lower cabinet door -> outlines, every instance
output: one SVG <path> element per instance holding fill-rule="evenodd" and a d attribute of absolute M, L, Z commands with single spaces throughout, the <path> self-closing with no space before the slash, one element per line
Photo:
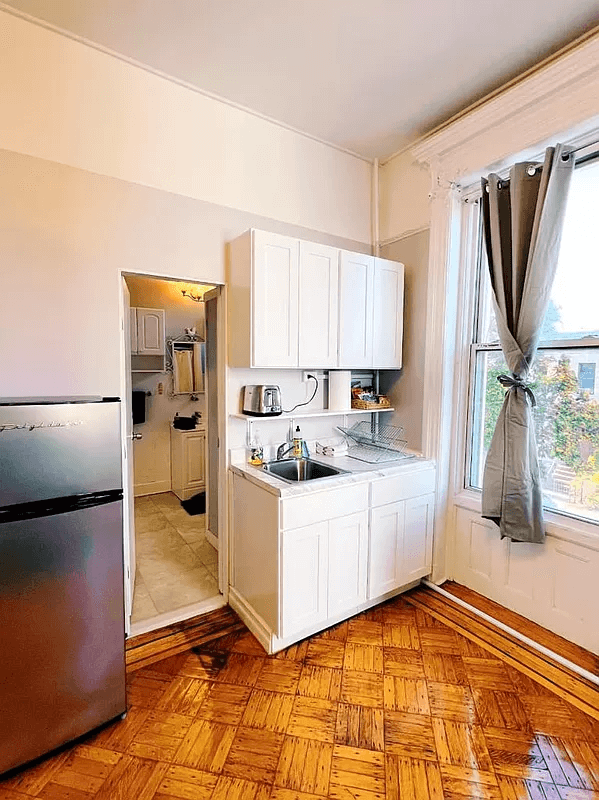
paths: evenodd
<path fill-rule="evenodd" d="M 334 519 L 329 522 L 328 579 L 328 616 L 332 617 L 348 609 L 354 608 L 366 600 L 367 579 L 366 568 L 367 561 L 368 513 L 363 511 L 342 518 Z"/>
<path fill-rule="evenodd" d="M 321 522 L 302 528 L 282 532 L 282 584 L 281 588 L 282 600 L 282 636 L 287 637 L 327 619 L 328 527 L 328 522 Z"/>
<path fill-rule="evenodd" d="M 403 539 L 406 501 L 400 501 L 371 509 L 371 525 L 369 551 L 368 599 L 373 599 L 383 595 L 402 585 L 402 573 L 401 556 Z"/>
<path fill-rule="evenodd" d="M 401 556 L 401 582 L 405 584 L 427 575 L 431 571 L 432 561 L 433 517 L 435 494 L 430 494 L 414 498 L 405 501 L 405 519 L 402 551 Z"/>

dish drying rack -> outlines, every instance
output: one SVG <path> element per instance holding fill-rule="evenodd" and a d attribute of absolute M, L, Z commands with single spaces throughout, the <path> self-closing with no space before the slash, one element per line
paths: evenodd
<path fill-rule="evenodd" d="M 413 454 L 405 454 L 405 448 L 408 442 L 402 438 L 403 428 L 386 424 L 381 424 L 377 419 L 372 422 L 361 421 L 348 428 L 338 426 L 348 440 L 349 449 L 347 455 L 358 460 L 370 463 L 381 463 L 413 458 Z"/>

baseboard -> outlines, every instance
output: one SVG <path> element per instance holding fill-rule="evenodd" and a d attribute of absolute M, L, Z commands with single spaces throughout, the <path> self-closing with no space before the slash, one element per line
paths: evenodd
<path fill-rule="evenodd" d="M 243 597 L 232 587 L 229 588 L 229 604 L 269 654 L 273 653 L 272 645 L 273 637 L 270 630 L 262 618 L 258 615 L 255 612 Z"/>
<path fill-rule="evenodd" d="M 171 491 L 171 483 L 169 479 L 164 481 L 160 481 L 134 485 L 134 497 L 162 493 Z"/>
<path fill-rule="evenodd" d="M 206 530 L 205 534 L 206 539 L 218 552 L 219 546 L 218 538 L 208 530 Z"/>

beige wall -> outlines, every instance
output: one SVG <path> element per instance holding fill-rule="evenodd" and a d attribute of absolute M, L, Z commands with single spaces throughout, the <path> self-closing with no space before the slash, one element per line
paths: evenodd
<path fill-rule="evenodd" d="M 205 201 L 362 242 L 369 242 L 371 163 L 209 97 L 101 51 L 0 10 L 0 148 L 29 155 Z"/>
<path fill-rule="evenodd" d="M 395 237 L 419 231 L 430 226 L 430 203 L 429 196 L 431 189 L 429 169 L 415 161 L 409 151 L 406 151 L 382 165 L 379 172 L 380 222 L 380 240 L 384 242 Z"/>
<path fill-rule="evenodd" d="M 405 267 L 403 366 L 401 371 L 382 374 L 382 390 L 389 393 L 392 405 L 395 409 L 393 422 L 403 427 L 408 446 L 417 451 L 422 450 L 422 413 L 424 394 L 424 382 L 427 276 L 429 241 L 429 231 L 425 230 L 406 237 L 383 248 L 381 255 L 386 258 L 403 262 Z"/>

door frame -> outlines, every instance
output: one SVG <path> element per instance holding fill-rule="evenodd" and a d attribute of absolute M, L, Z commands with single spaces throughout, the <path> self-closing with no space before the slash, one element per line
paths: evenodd
<path fill-rule="evenodd" d="M 133 481 L 129 481 L 127 476 L 125 414 L 132 414 L 131 401 L 126 388 L 126 377 L 131 368 L 130 361 L 127 357 L 127 348 L 125 340 L 125 305 L 122 284 L 127 275 L 132 275 L 166 281 L 172 281 L 190 284 L 212 284 L 216 287 L 214 291 L 217 302 L 217 372 L 219 384 L 218 420 L 219 458 L 218 511 L 219 549 L 218 547 L 219 576 L 218 587 L 222 597 L 215 598 L 214 608 L 220 607 L 228 601 L 229 588 L 228 573 L 228 493 L 227 488 L 228 450 L 228 371 L 226 359 L 227 347 L 227 301 L 225 284 L 211 279 L 150 273 L 122 268 L 118 270 L 120 381 L 122 421 L 121 430 L 122 439 L 121 455 L 123 482 L 123 493 L 131 504 L 135 502 Z M 123 519 L 123 544 L 125 575 L 125 592 L 129 593 L 128 582 L 130 537 L 136 533 L 131 528 L 128 520 Z M 125 628 L 128 636 L 131 632 L 131 613 L 133 601 L 131 596 L 129 609 L 125 615 Z M 213 609 L 202 603 L 202 614 Z"/>

